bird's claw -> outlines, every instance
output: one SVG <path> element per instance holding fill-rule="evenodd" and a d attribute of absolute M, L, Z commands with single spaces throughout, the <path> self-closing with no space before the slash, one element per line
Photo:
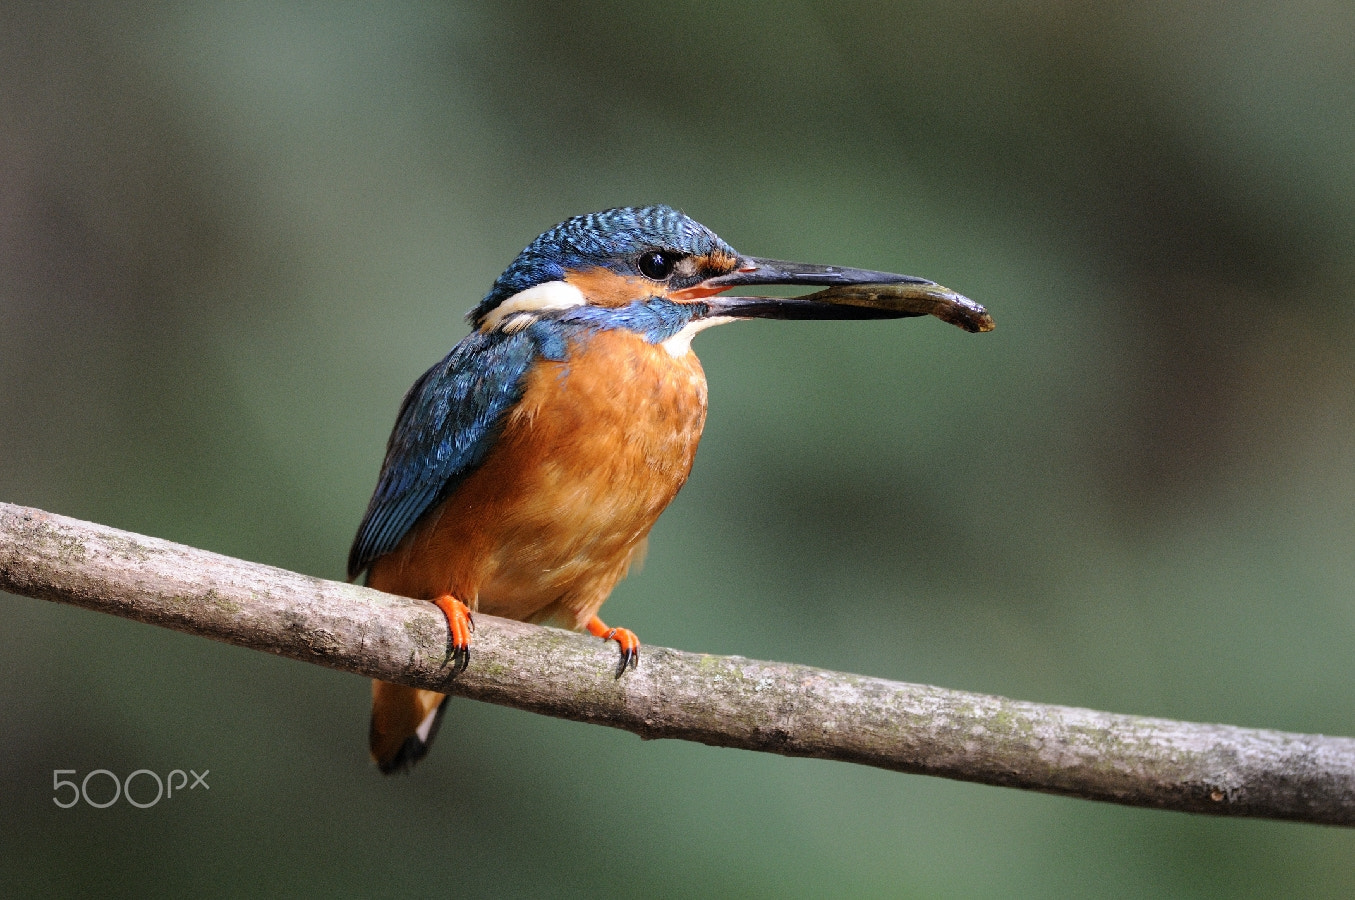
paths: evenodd
<path fill-rule="evenodd" d="M 639 653 L 638 641 L 634 647 L 621 646 L 620 659 L 616 675 L 618 679 L 629 669 L 633 670 L 638 667 Z"/>
<path fill-rule="evenodd" d="M 470 650 L 469 646 L 464 647 L 456 646 L 449 640 L 447 653 L 441 665 L 445 667 L 451 662 L 449 677 L 453 679 L 468 668 L 470 659 Z"/>
<path fill-rule="evenodd" d="M 431 601 L 444 613 L 448 627 L 447 653 L 442 663 L 444 667 L 451 663 L 450 677 L 454 678 L 468 668 L 470 660 L 470 637 L 474 630 L 474 623 L 471 611 L 464 603 L 449 595 L 444 595 Z"/>
<path fill-rule="evenodd" d="M 629 669 L 634 669 L 638 666 L 640 643 L 634 632 L 625 628 L 613 628 L 606 625 L 595 616 L 585 626 L 590 633 L 604 640 L 615 640 L 620 646 L 620 659 L 616 672 L 616 678 L 620 678 Z"/>

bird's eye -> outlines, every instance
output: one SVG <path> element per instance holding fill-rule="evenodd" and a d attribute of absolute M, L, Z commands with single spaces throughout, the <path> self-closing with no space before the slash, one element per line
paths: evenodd
<path fill-rule="evenodd" d="M 660 251 L 649 251 L 639 256 L 637 264 L 639 271 L 646 277 L 658 281 L 665 280 L 672 272 L 677 259 L 673 255 Z"/>

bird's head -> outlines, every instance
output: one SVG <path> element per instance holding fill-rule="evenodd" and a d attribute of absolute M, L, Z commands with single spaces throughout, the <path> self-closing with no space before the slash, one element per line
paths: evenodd
<path fill-rule="evenodd" d="M 692 332 L 706 325 L 745 318 L 816 319 L 864 319 L 900 317 L 924 313 L 795 298 L 718 296 L 731 288 L 755 285 L 836 286 L 879 284 L 916 287 L 920 291 L 947 290 L 926 279 L 877 271 L 788 262 L 741 255 L 706 227 L 666 204 L 614 209 L 572 217 L 539 236 L 521 252 L 468 317 L 480 329 L 508 328 L 579 307 L 622 309 L 637 303 L 663 302 L 685 306 Z"/>

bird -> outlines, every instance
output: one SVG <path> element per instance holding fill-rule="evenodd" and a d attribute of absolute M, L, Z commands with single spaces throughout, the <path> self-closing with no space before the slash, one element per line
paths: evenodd
<path fill-rule="evenodd" d="M 639 663 L 640 642 L 632 630 L 606 625 L 597 612 L 618 582 L 643 555 L 649 531 L 689 477 L 705 421 L 708 391 L 702 366 L 690 347 L 694 336 L 709 327 L 744 319 L 885 319 L 920 313 L 799 297 L 729 296 L 729 289 L 761 285 L 797 286 L 900 285 L 940 288 L 926 279 L 878 271 L 790 262 L 742 255 L 712 231 L 669 205 L 618 207 L 566 219 L 528 243 L 467 316 L 472 331 L 415 382 L 401 404 L 375 487 L 349 553 L 348 576 L 378 590 L 430 602 L 446 619 L 452 678 L 469 666 L 475 612 L 585 631 L 619 646 L 618 679 Z M 369 732 L 370 755 L 382 773 L 406 770 L 426 755 L 447 709 L 446 694 L 375 680 Z"/>

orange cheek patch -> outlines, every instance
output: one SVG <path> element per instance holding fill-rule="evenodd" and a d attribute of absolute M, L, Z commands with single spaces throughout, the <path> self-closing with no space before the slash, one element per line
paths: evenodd
<path fill-rule="evenodd" d="M 601 266 L 593 269 L 568 271 L 564 280 L 580 290 L 589 304 L 606 307 L 622 307 L 647 297 L 666 295 L 662 285 L 640 276 L 624 276 Z"/>
<path fill-rule="evenodd" d="M 701 271 L 713 272 L 719 274 L 724 274 L 732 271 L 737 267 L 739 260 L 737 256 L 718 251 L 698 259 L 698 264 Z"/>
<path fill-rule="evenodd" d="M 568 271 L 564 280 L 581 291 L 589 304 L 606 307 L 623 307 L 637 300 L 657 296 L 683 302 L 717 295 L 728 288 L 712 288 L 700 283 L 684 289 L 670 292 L 665 285 L 640 276 L 624 276 L 604 267 L 596 267 L 590 269 Z M 693 259 L 696 270 L 708 278 L 727 273 L 737 268 L 739 260 L 735 255 L 718 252 Z"/>
<path fill-rule="evenodd" d="M 707 278 L 725 274 L 735 270 L 738 265 L 738 256 L 717 252 L 693 260 L 697 271 Z M 701 282 L 688 288 L 672 292 L 669 296 L 676 301 L 692 301 L 716 295 L 729 288 L 710 287 Z"/>

